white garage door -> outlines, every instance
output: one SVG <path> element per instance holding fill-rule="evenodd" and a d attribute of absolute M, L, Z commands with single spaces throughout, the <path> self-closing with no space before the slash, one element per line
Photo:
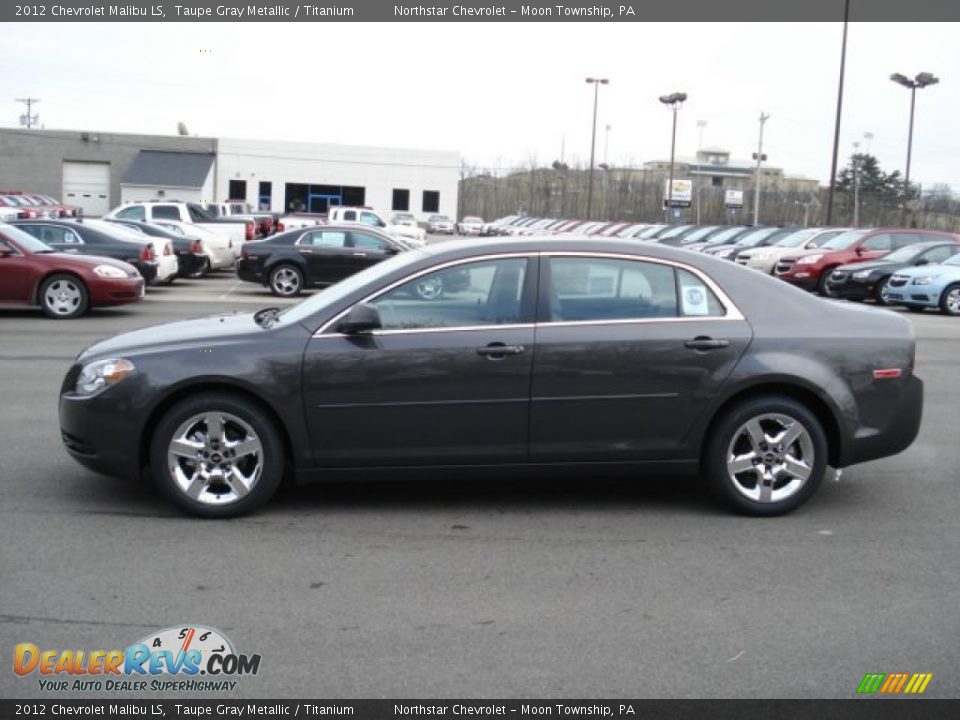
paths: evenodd
<path fill-rule="evenodd" d="M 109 192 L 110 182 L 110 163 L 63 161 L 63 196 L 62 200 L 65 204 L 78 206 L 82 208 L 85 216 L 99 217 L 106 213 L 110 210 Z"/>

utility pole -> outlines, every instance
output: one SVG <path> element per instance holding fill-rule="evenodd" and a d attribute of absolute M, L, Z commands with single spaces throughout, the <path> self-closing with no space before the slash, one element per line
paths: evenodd
<path fill-rule="evenodd" d="M 759 118 L 760 126 L 758 148 L 755 158 L 757 162 L 756 169 L 755 189 L 754 200 L 754 215 L 753 222 L 754 226 L 759 226 L 759 221 L 760 193 L 761 187 L 761 168 L 762 162 L 765 158 L 762 151 L 763 145 L 763 135 L 765 122 L 769 119 L 770 115 L 762 112 Z"/>
<path fill-rule="evenodd" d="M 860 162 L 859 150 L 860 142 L 853 142 L 854 151 L 853 162 L 854 184 L 854 203 L 853 224 L 854 228 L 859 227 L 859 198 L 860 176 L 859 170 Z"/>
<path fill-rule="evenodd" d="M 586 83 L 594 85 L 593 121 L 592 122 L 591 143 L 590 164 L 588 176 L 587 219 L 592 219 L 592 208 L 593 186 L 595 154 L 596 129 L 598 96 L 598 91 L 601 84 L 605 85 L 609 83 L 609 79 L 605 78 L 586 78 Z"/>
<path fill-rule="evenodd" d="M 608 164 L 608 154 L 609 134 L 612 126 L 606 123 L 605 128 L 604 156 L 603 164 Z"/>
<path fill-rule="evenodd" d="M 26 98 L 17 98 L 16 102 L 25 104 L 27 109 L 25 114 L 20 117 L 21 126 L 22 125 L 29 129 L 38 122 L 38 116 L 32 114 L 32 106 L 35 104 L 40 102 L 40 98 L 34 98 L 28 97 Z"/>

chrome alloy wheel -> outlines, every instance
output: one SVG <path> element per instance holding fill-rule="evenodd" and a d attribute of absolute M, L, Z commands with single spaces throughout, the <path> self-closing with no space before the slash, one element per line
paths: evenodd
<path fill-rule="evenodd" d="M 56 315 L 69 315 L 75 312 L 82 301 L 82 291 L 75 281 L 64 279 L 57 279 L 48 286 L 44 294 L 44 301 L 48 308 Z"/>
<path fill-rule="evenodd" d="M 295 269 L 288 267 L 281 267 L 273 273 L 272 280 L 273 288 L 278 295 L 285 296 L 295 295 L 300 290 L 300 275 Z"/>
<path fill-rule="evenodd" d="M 814 445 L 808 430 L 795 418 L 779 413 L 771 413 L 757 416 L 744 423 L 734 434 L 728 449 L 726 465 L 728 476 L 734 487 L 740 494 L 755 502 L 770 503 L 781 501 L 793 496 L 800 490 L 811 476 L 815 463 Z"/>
<path fill-rule="evenodd" d="M 955 315 L 960 314 L 960 287 L 955 287 L 949 290 L 944 299 L 945 305 L 949 313 Z"/>
<path fill-rule="evenodd" d="M 260 478 L 264 462 L 262 443 L 251 426 L 235 415 L 219 410 L 193 416 L 178 427 L 168 447 L 167 462 L 170 474 L 179 490 L 195 501 L 213 505 L 224 505 L 238 501 L 250 492 Z"/>

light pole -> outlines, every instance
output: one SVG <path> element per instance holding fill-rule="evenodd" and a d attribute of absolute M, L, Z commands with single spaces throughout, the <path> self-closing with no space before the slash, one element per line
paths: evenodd
<path fill-rule="evenodd" d="M 671 150 L 668 187 L 666 207 L 666 214 L 667 222 L 670 222 L 673 194 L 673 187 L 675 156 L 675 148 L 677 117 L 677 111 L 682 104 L 688 97 L 686 93 L 678 92 L 667 95 L 660 96 L 659 101 L 671 108 L 673 114 L 672 123 Z"/>
<path fill-rule="evenodd" d="M 891 80 L 911 90 L 910 119 L 909 123 L 907 155 L 904 186 L 905 194 L 909 195 L 910 189 L 910 176 L 914 119 L 916 90 L 924 88 L 938 83 L 940 79 L 928 72 L 920 72 L 912 80 L 901 74 L 897 73 L 890 75 Z"/>
<path fill-rule="evenodd" d="M 586 83 L 593 85 L 595 90 L 594 99 L 592 129 L 590 163 L 588 179 L 587 220 L 591 219 L 593 188 L 594 165 L 597 115 L 598 95 L 599 86 L 609 84 L 608 78 L 586 78 Z"/>
<path fill-rule="evenodd" d="M 759 226 L 759 220 L 760 194 L 762 178 L 761 169 L 762 162 L 765 158 L 762 151 L 763 145 L 763 133 L 765 123 L 770 116 L 761 112 L 759 120 L 760 126 L 758 146 L 758 150 L 755 156 L 757 162 L 756 169 L 755 187 L 754 196 L 754 217 L 753 222 L 754 226 Z"/>
<path fill-rule="evenodd" d="M 698 172 L 694 179 L 695 183 L 696 201 L 696 221 L 697 225 L 701 225 L 700 184 L 701 175 L 700 170 L 701 155 L 703 143 L 703 132 L 708 122 L 701 120 L 697 120 L 697 126 L 699 130 L 699 135 L 697 155 L 697 166 Z"/>
<path fill-rule="evenodd" d="M 843 99 L 848 26 L 849 22 L 850 0 L 845 0 L 840 69 L 839 74 L 834 133 L 830 179 L 828 189 L 826 215 L 826 226 L 832 225 L 834 191 L 835 189 L 839 146 L 839 138 L 842 114 L 842 105 Z"/>
<path fill-rule="evenodd" d="M 610 131 L 612 127 L 610 124 L 605 124 L 605 136 L 604 149 L 603 164 L 608 164 L 608 153 L 609 137 Z"/>

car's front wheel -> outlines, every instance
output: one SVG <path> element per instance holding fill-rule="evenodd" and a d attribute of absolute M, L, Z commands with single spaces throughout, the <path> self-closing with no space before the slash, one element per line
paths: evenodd
<path fill-rule="evenodd" d="M 152 474 L 159 490 L 184 511 L 202 517 L 223 518 L 241 515 L 266 502 L 274 493 L 281 482 L 285 460 L 282 440 L 272 419 L 253 402 L 226 394 L 206 392 L 175 404 L 161 419 L 154 430 L 150 445 L 150 459 Z"/>
<path fill-rule="evenodd" d="M 940 309 L 944 314 L 954 316 L 960 315 L 960 283 L 956 283 L 947 287 L 942 293 L 940 301 Z"/>
<path fill-rule="evenodd" d="M 703 469 L 714 492 L 736 511 L 753 516 L 774 516 L 790 512 L 803 504 L 815 493 L 826 471 L 828 450 L 826 435 L 820 421 L 806 406 L 790 398 L 771 395 L 746 400 L 727 410 L 719 419 L 712 431 L 703 458 Z"/>
<path fill-rule="evenodd" d="M 44 281 L 39 290 L 39 299 L 45 313 L 49 317 L 60 319 L 73 319 L 85 313 L 89 305 L 89 293 L 84 283 L 77 277 L 67 274 L 57 274 L 51 276 Z"/>
<path fill-rule="evenodd" d="M 295 266 L 288 264 L 282 264 L 275 267 L 270 271 L 269 278 L 269 285 L 271 292 L 275 295 L 282 297 L 293 297 L 299 295 L 303 288 L 304 277 L 302 272 Z"/>

